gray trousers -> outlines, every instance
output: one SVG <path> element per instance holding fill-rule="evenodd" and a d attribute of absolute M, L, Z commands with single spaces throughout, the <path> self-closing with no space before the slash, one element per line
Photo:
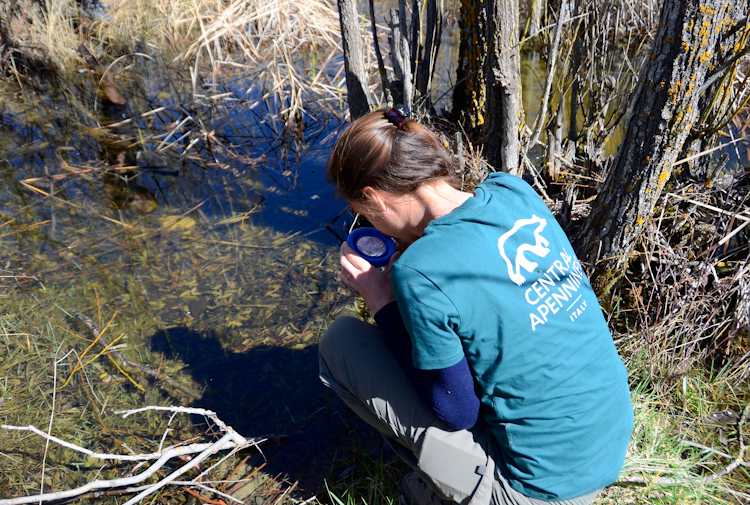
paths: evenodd
<path fill-rule="evenodd" d="M 498 454 L 494 440 L 486 425 L 480 422 L 470 430 L 450 431 L 419 397 L 408 377 L 386 345 L 378 328 L 351 316 L 340 316 L 321 338 L 319 346 L 320 380 L 337 394 L 357 415 L 384 435 L 394 449 L 442 498 L 466 505 L 591 505 L 600 491 L 569 500 L 549 501 L 530 498 L 511 488 L 507 481 L 495 467 L 493 456 Z"/>

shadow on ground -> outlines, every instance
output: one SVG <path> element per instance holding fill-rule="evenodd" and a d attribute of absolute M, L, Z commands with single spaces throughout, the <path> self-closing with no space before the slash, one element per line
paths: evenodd
<path fill-rule="evenodd" d="M 216 333 L 201 333 L 181 326 L 158 331 L 151 339 L 151 348 L 168 358 L 179 359 L 187 365 L 187 370 L 197 382 L 204 386 L 203 396 L 192 405 L 215 411 L 221 419 L 246 436 L 282 436 L 261 446 L 267 462 L 264 470 L 271 475 L 283 474 L 300 485 L 306 493 L 323 493 L 323 478 L 334 479 L 354 463 L 351 456 L 353 447 L 374 452 L 383 451 L 382 439 L 375 431 L 349 411 L 337 396 L 322 385 L 318 378 L 318 348 L 315 344 L 299 350 L 263 345 L 242 353 L 225 352 Z M 264 461 L 259 455 L 258 465 Z"/>

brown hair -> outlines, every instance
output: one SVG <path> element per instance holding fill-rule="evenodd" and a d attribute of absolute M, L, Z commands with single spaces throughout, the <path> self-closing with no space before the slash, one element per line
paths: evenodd
<path fill-rule="evenodd" d="M 351 201 L 362 200 L 362 189 L 367 186 L 399 194 L 409 193 L 425 182 L 442 178 L 458 189 L 460 184 L 456 177 L 457 163 L 435 133 L 412 118 L 408 118 L 397 126 L 386 117 L 387 109 L 377 109 L 355 120 L 339 138 L 328 161 L 327 170 L 328 179 L 342 196 Z"/>

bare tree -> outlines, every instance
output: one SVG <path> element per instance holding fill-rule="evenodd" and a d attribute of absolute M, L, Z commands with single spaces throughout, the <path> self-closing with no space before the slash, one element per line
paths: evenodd
<path fill-rule="evenodd" d="M 462 0 L 461 7 L 459 25 L 461 36 L 459 44 L 459 57 L 457 71 L 457 79 L 453 94 L 453 119 L 460 123 L 471 139 L 475 142 L 479 140 L 481 129 L 485 120 L 486 94 L 484 77 L 485 71 L 485 60 L 488 49 L 487 42 L 487 13 L 483 6 L 483 0 Z"/>
<path fill-rule="evenodd" d="M 714 82 L 731 69 L 748 50 L 748 2 L 725 2 L 721 0 L 665 0 L 662 6 L 659 25 L 650 54 L 641 70 L 638 84 L 631 101 L 631 110 L 624 141 L 607 173 L 589 217 L 577 239 L 578 249 L 588 260 L 600 262 L 597 267 L 597 282 L 605 293 L 623 273 L 636 241 L 652 214 L 659 197 L 703 112 L 701 108 L 714 101 L 705 99 L 705 94 L 711 91 Z"/>
<path fill-rule="evenodd" d="M 378 37 L 374 1 L 369 0 L 370 27 L 384 101 L 411 111 L 415 109 L 432 112 L 431 93 L 432 81 L 436 65 L 443 25 L 442 0 L 411 1 L 411 9 L 407 9 L 407 0 L 399 0 L 397 8 L 388 9 L 388 40 L 390 48 L 391 72 L 385 66 L 385 61 Z M 424 13 L 423 17 L 420 9 L 420 3 Z"/>
<path fill-rule="evenodd" d="M 410 111 L 413 105 L 413 67 L 412 63 L 413 47 L 409 40 L 407 26 L 407 18 L 405 1 L 401 0 L 399 9 L 391 9 L 389 24 L 390 28 L 389 37 L 389 42 L 391 49 L 391 59 L 394 76 L 394 80 L 391 84 L 391 88 L 394 99 L 394 105 L 401 105 Z"/>
<path fill-rule="evenodd" d="M 424 31 L 424 44 L 419 44 L 419 37 L 415 37 L 413 46 L 418 47 L 415 88 L 424 105 L 424 109 L 430 109 L 432 106 L 430 93 L 433 75 L 436 67 L 437 55 L 439 51 L 443 25 L 443 18 L 441 10 L 437 0 L 427 0 L 426 13 L 423 29 L 421 23 L 419 23 L 420 29 Z M 413 21 L 416 19 L 413 12 Z"/>
<path fill-rule="evenodd" d="M 485 154 L 488 162 L 498 169 L 519 174 L 520 141 L 519 137 L 522 112 L 519 30 L 519 7 L 518 0 L 488 0 L 485 4 L 489 32 L 487 38 L 488 50 L 486 64 L 487 119 L 484 129 Z"/>
<path fill-rule="evenodd" d="M 368 77 L 364 62 L 363 44 L 359 24 L 359 18 L 356 4 L 354 0 L 338 0 L 338 6 L 340 22 L 343 54 L 344 54 L 347 95 L 352 119 L 359 117 L 370 111 L 370 106 L 373 102 L 368 86 Z"/>

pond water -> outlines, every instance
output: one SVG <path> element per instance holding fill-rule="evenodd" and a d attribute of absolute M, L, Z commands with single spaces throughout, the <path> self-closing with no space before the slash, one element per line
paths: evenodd
<path fill-rule="evenodd" d="M 37 280 L 15 291 L 20 297 L 41 289 L 61 292 L 69 302 L 63 310 L 93 318 L 102 304 L 108 316 L 117 311 L 116 323 L 140 362 L 155 364 L 171 361 L 181 370 L 172 378 L 194 388 L 192 398 L 173 391 L 177 401 L 212 409 L 244 434 L 284 436 L 284 445 L 266 450 L 269 473 L 286 473 L 311 487 L 321 485 L 321 468 L 329 468 L 342 430 L 357 426 L 324 390 L 317 379 L 317 337 L 336 312 L 354 300 L 337 282 L 338 246 L 351 218 L 324 177 L 325 161 L 343 122 L 331 109 L 311 107 L 296 135 L 285 132 L 279 119 L 280 104 L 263 99 L 251 84 L 230 76 L 212 93 L 222 93 L 222 101 L 194 104 L 191 112 L 182 107 L 183 91 L 167 92 L 169 84 L 156 68 L 146 68 L 139 81 L 122 83 L 128 105 L 99 111 L 94 120 L 70 106 L 73 98 L 84 102 L 95 97 L 58 90 L 34 97 L 6 92 L 0 99 L 0 264 L 6 289 L 15 287 L 7 275 L 29 275 Z M 116 123 L 157 107 L 164 108 L 158 113 L 104 131 L 90 125 Z M 310 458 L 319 456 L 320 468 L 311 470 Z M 186 117 L 198 118 L 175 130 Z M 165 149 L 166 144 L 184 135 L 184 139 Z"/>

